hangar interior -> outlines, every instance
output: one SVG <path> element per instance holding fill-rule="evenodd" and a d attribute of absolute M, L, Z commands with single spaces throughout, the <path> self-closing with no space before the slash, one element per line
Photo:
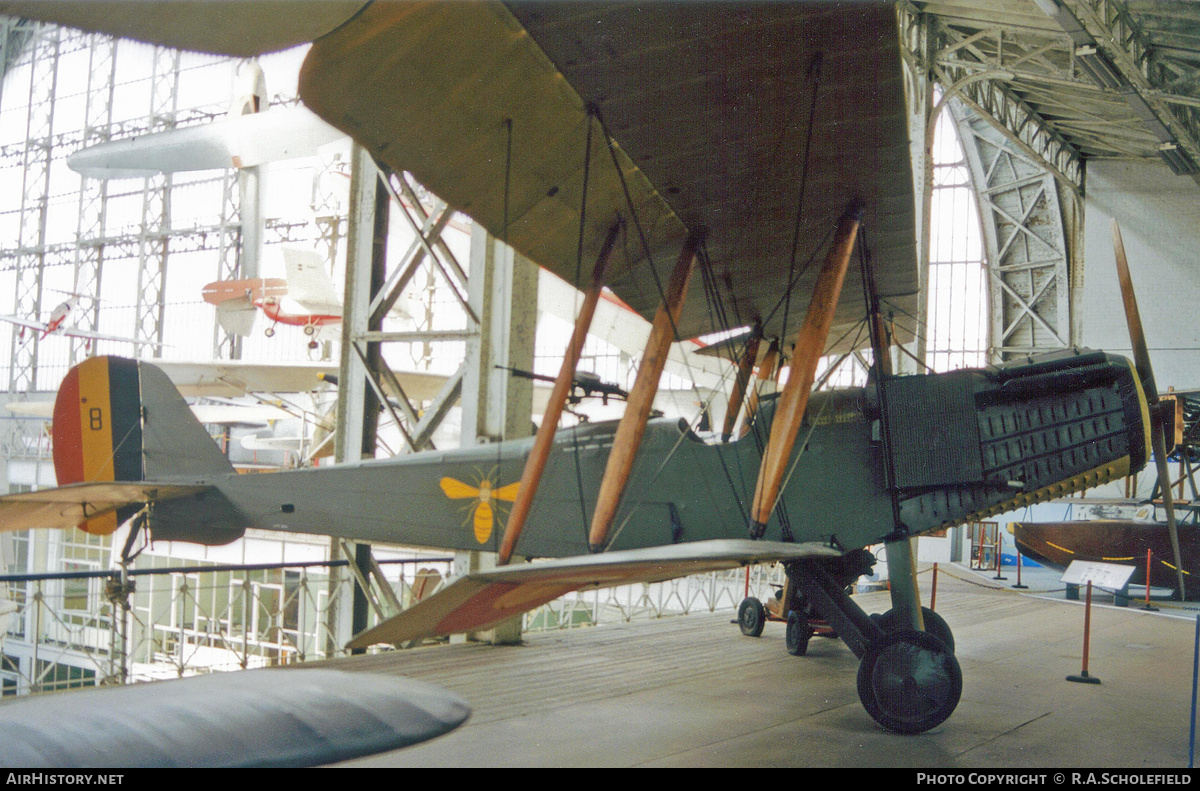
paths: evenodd
<path fill-rule="evenodd" d="M 0 32 L 0 311 L 0 348 L 8 348 L 2 454 L 9 493 L 55 486 L 49 404 L 70 367 L 93 355 L 133 356 L 160 363 L 197 412 L 209 407 L 208 432 L 246 474 L 515 439 L 536 431 L 580 298 L 575 288 L 537 267 L 404 173 L 389 172 L 342 134 L 311 131 L 303 120 L 262 135 L 283 144 L 259 154 L 260 139 L 239 140 L 226 167 L 184 162 L 222 135 L 221 125 L 252 114 L 268 117 L 301 107 L 295 86 L 307 46 L 250 59 L 185 52 L 52 25 L 13 13 Z M 1128 355 L 1131 347 L 1113 262 L 1112 223 L 1120 223 L 1160 391 L 1200 389 L 1199 341 L 1188 319 L 1200 258 L 1200 7 L 1139 0 L 904 0 L 897 4 L 915 182 L 921 291 L 916 312 L 887 317 L 913 339 L 892 355 L 898 374 L 983 367 L 1080 346 Z M 352 635 L 420 597 L 436 580 L 494 563 L 489 553 L 425 550 L 260 530 L 220 547 L 131 537 L 128 525 L 109 535 L 40 530 L 0 533 L 0 570 L 7 571 L 1 675 L 5 695 L 333 658 Z M 515 633 L 692 611 L 736 610 L 744 584 L 766 599 L 781 579 L 777 570 L 756 569 L 574 596 L 545 606 L 481 639 L 511 641 Z M 718 433 L 736 370 L 729 361 L 700 352 L 711 336 L 673 345 L 655 406 L 701 433 Z M 275 279 L 297 295 L 289 256 L 294 249 L 314 255 L 341 321 L 271 319 L 264 305 L 233 306 L 208 297 L 218 282 Z M 579 366 L 607 386 L 632 391 L 650 324 L 615 299 L 602 302 Z M 826 355 L 817 371 L 823 388 L 864 385 L 873 359 L 868 349 Z M 919 560 L 970 563 L 974 532 L 961 526 L 918 542 Z M 146 145 L 127 160 L 100 145 L 172 132 L 191 134 L 166 143 L 167 172 L 119 172 L 159 152 Z M 1088 490 L 1083 499 L 1152 501 L 1159 493 L 1150 467 L 1143 475 Z M 127 569 L 187 569 L 139 577 L 134 589 L 111 583 L 123 549 L 138 553 Z M 11 319 L 44 322 L 64 303 L 73 303 L 66 323 L 94 336 L 54 334 Z M 584 401 L 567 423 L 619 417 L 620 403 Z M 1077 507 L 1070 499 L 994 517 L 1001 524 Z M 1191 466 L 1185 455 L 1173 486 L 1184 497 Z"/>

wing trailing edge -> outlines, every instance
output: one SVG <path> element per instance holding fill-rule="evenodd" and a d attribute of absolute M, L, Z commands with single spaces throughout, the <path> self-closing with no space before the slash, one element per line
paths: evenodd
<path fill-rule="evenodd" d="M 721 539 L 615 552 L 509 566 L 465 575 L 429 598 L 351 639 L 348 648 L 361 648 L 380 643 L 397 643 L 425 637 L 484 629 L 539 606 L 571 591 L 636 583 L 658 582 L 687 575 L 756 564 L 815 557 L 839 557 L 841 553 L 826 545 L 813 542 L 800 544 L 739 539 Z"/>

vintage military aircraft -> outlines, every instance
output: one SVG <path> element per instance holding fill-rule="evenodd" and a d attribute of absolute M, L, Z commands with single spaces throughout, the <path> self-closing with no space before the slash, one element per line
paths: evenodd
<path fill-rule="evenodd" d="M 0 4 L 0 10 L 180 47 L 248 56 L 310 40 L 299 91 L 307 106 L 395 171 L 404 171 L 532 259 L 588 293 L 536 439 L 258 476 L 237 476 L 162 374 L 150 364 L 96 357 L 72 370 L 60 390 L 54 440 L 60 488 L 0 498 L 3 527 L 74 525 L 102 531 L 135 517 L 160 539 L 230 541 L 252 526 L 448 548 L 498 550 L 501 568 L 463 577 L 407 611 L 354 638 L 354 647 L 486 627 L 575 589 L 673 577 L 704 570 L 783 560 L 792 583 L 859 657 L 858 692 L 867 712 L 889 730 L 918 733 L 944 722 L 959 702 L 962 674 L 947 643 L 924 631 L 909 537 L 1121 477 L 1145 464 L 1153 425 L 1141 381 L 1148 373 L 1122 359 L 1080 349 L 985 370 L 903 378 L 889 374 L 881 305 L 911 313 L 918 287 L 913 186 L 896 13 L 887 3 L 301 3 L 227 5 L 183 4 Z M 678 421 L 647 420 L 669 343 L 750 323 L 791 353 L 791 375 L 778 399 L 762 399 L 750 431 L 737 441 L 706 445 Z M 590 424 L 554 434 L 592 311 L 602 284 L 655 324 L 622 421 Z M 868 387 L 809 396 L 818 359 L 868 317 L 877 371 Z M 894 610 L 886 632 L 846 595 L 845 584 L 865 569 L 863 546 L 881 542 L 888 546 Z M 684 298 L 695 267 L 704 285 L 702 297 Z M 841 294 L 849 270 L 864 283 Z M 514 554 L 550 561 L 508 564 Z"/>

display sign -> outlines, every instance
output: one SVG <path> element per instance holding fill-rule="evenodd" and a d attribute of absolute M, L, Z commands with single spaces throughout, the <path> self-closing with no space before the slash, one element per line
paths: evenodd
<path fill-rule="evenodd" d="M 1113 591 L 1118 591 L 1124 588 L 1136 567 L 1117 564 L 1091 561 L 1072 560 L 1060 580 L 1064 583 L 1070 585 L 1085 585 L 1090 582 L 1095 587 Z"/>

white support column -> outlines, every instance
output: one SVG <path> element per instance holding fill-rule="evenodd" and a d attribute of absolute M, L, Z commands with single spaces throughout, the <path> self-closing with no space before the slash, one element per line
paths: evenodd
<path fill-rule="evenodd" d="M 463 447 L 529 436 L 532 432 L 532 382 L 495 366 L 532 370 L 537 316 L 538 267 L 478 226 L 473 227 L 468 278 L 468 302 L 480 321 L 479 333 L 467 342 L 467 358 L 462 389 L 462 424 L 461 443 Z M 468 636 L 474 639 L 503 644 L 519 642 L 521 621 L 519 617 L 488 631 Z M 495 552 L 458 552 L 455 561 L 455 573 L 493 568 L 497 557 Z M 503 533 L 503 528 L 496 530 L 497 537 Z"/>

